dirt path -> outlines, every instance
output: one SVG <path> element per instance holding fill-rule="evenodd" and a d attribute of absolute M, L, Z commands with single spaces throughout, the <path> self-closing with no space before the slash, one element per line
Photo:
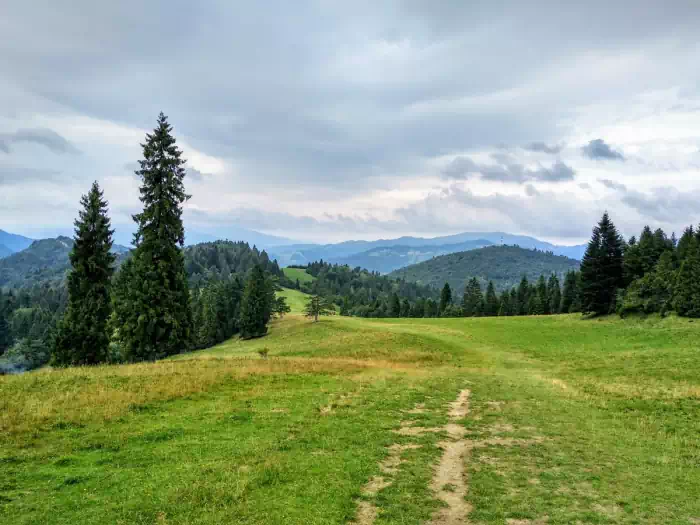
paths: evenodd
<path fill-rule="evenodd" d="M 468 441 L 464 438 L 466 431 L 458 422 L 467 416 L 469 409 L 469 390 L 463 390 L 454 402 L 450 404 L 449 422 L 443 429 L 448 433 L 449 439 L 441 442 L 437 445 L 443 449 L 443 454 L 433 476 L 431 487 L 436 496 L 447 505 L 436 512 L 430 522 L 437 525 L 455 525 L 468 523 L 468 515 L 472 509 L 465 499 L 468 491 L 465 468 L 465 459 L 471 448 Z"/>

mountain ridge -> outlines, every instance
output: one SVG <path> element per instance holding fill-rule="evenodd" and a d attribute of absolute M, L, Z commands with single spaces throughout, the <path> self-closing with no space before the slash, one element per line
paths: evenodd
<path fill-rule="evenodd" d="M 503 245 L 505 246 L 492 246 L 444 255 L 413 265 L 390 272 L 389 277 L 399 278 L 438 288 L 443 286 L 445 282 L 449 283 L 453 293 L 461 294 L 468 279 L 476 276 L 484 290 L 489 280 L 493 281 L 497 290 L 502 291 L 516 286 L 524 274 L 531 281 L 538 279 L 540 275 L 548 276 L 555 272 L 561 280 L 567 271 L 579 269 L 580 262 L 565 256 L 539 250 Z"/>

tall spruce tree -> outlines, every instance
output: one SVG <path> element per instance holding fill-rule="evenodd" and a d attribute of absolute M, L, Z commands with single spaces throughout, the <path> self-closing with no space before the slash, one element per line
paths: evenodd
<path fill-rule="evenodd" d="M 577 272 L 570 270 L 565 276 L 560 309 L 561 313 L 568 313 L 572 312 L 572 307 L 576 301 L 577 295 Z"/>
<path fill-rule="evenodd" d="M 484 303 L 484 315 L 489 316 L 495 316 L 499 314 L 499 310 L 500 306 L 498 298 L 496 294 L 494 285 L 492 281 L 489 281 L 486 291 Z"/>
<path fill-rule="evenodd" d="M 700 317 L 700 248 L 696 239 L 692 237 L 685 247 L 685 257 L 680 266 L 675 280 L 675 284 L 673 302 L 673 307 L 679 315 L 689 317 Z"/>
<path fill-rule="evenodd" d="M 442 289 L 441 294 L 439 306 L 439 310 L 438 315 L 442 315 L 453 302 L 452 293 L 450 285 L 446 282 Z"/>
<path fill-rule="evenodd" d="M 614 311 L 616 298 L 618 290 L 624 286 L 623 273 L 623 241 L 606 211 L 598 224 L 593 230 L 592 236 L 581 264 L 580 283 L 581 290 L 582 312 L 598 315 L 608 314 Z"/>
<path fill-rule="evenodd" d="M 172 128 L 165 115 L 161 112 L 155 130 L 146 136 L 140 168 L 136 173 L 141 178 L 140 199 L 144 206 L 143 211 L 133 217 L 137 225 L 134 243 L 136 247 L 128 264 L 122 266 L 114 303 L 115 318 L 126 357 L 131 361 L 153 360 L 188 350 L 193 339 L 192 316 L 189 292 L 182 250 L 184 243 L 184 228 L 182 220 L 182 206 L 189 197 L 184 188 L 185 162 L 172 134 Z"/>
<path fill-rule="evenodd" d="M 267 332 L 267 322 L 266 317 L 267 313 L 270 308 L 268 291 L 269 287 L 262 267 L 257 263 L 252 269 L 246 281 L 241 304 L 240 319 L 240 331 L 241 337 L 245 339 L 264 336 Z"/>
<path fill-rule="evenodd" d="M 468 282 L 464 291 L 462 305 L 463 315 L 467 317 L 480 316 L 482 312 L 483 297 L 480 284 L 477 278 L 473 277 Z"/>
<path fill-rule="evenodd" d="M 560 313 L 562 298 L 561 290 L 559 280 L 556 274 L 552 274 L 548 281 L 547 288 L 549 307 L 549 314 L 556 314 Z"/>
<path fill-rule="evenodd" d="M 111 314 L 110 292 L 111 280 L 114 270 L 115 256 L 111 253 L 113 232 L 110 228 L 110 220 L 107 214 L 107 203 L 97 182 L 94 182 L 88 194 L 82 196 L 80 203 L 82 207 L 75 222 L 75 231 L 74 244 L 70 254 L 71 270 L 67 278 L 68 302 L 64 316 L 58 327 L 52 351 L 52 363 L 59 366 L 98 364 L 107 360 L 110 339 L 108 331 L 108 321 Z"/>

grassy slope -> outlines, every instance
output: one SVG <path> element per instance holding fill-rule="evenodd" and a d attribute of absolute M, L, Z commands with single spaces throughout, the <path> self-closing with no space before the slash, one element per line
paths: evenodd
<path fill-rule="evenodd" d="M 15 377 L 0 377 L 0 510 L 2 523 L 345 523 L 353 518 L 363 483 L 380 472 L 378 464 L 391 443 L 419 443 L 423 448 L 408 450 L 393 483 L 372 499 L 381 510 L 377 524 L 421 523 L 439 506 L 429 488 L 432 469 L 440 454 L 438 433 L 406 438 L 393 433 L 414 403 L 425 403 L 426 412 L 412 417 L 426 427 L 445 424 L 445 406 L 465 384 L 472 392 L 471 412 L 465 423 L 470 440 L 509 437 L 540 440 L 528 446 L 491 445 L 472 449 L 466 464 L 472 523 L 503 523 L 508 519 L 545 519 L 550 523 L 687 523 L 700 516 L 700 448 L 699 325 L 681 319 L 583 321 L 573 316 L 537 318 L 414 320 L 325 319 L 315 325 L 294 314 L 276 323 L 268 337 L 248 342 L 233 340 L 213 349 L 154 364 L 38 372 Z M 271 358 L 264 361 L 255 355 L 259 348 L 268 348 Z"/>
<path fill-rule="evenodd" d="M 302 314 L 304 310 L 306 299 L 308 295 L 300 291 L 286 288 L 283 288 L 281 292 L 277 292 L 277 294 L 285 297 L 289 306 L 290 306 L 292 314 Z"/>
<path fill-rule="evenodd" d="M 304 269 L 296 268 L 288 268 L 283 268 L 284 274 L 290 279 L 294 280 L 298 279 L 301 283 L 305 283 L 313 281 L 315 277 L 307 273 Z"/>

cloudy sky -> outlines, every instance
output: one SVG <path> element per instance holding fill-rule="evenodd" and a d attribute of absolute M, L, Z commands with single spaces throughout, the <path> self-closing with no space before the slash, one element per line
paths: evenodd
<path fill-rule="evenodd" d="M 168 115 L 190 166 L 186 227 L 220 236 L 237 226 L 302 240 L 323 241 L 500 230 L 567 244 L 581 243 L 605 208 L 626 235 L 636 234 L 645 223 L 677 231 L 700 220 L 700 3 L 693 1 L 484 2 L 399 0 L 214 2 L 3 0 L 0 27 L 0 228 L 34 237 L 70 231 L 79 197 L 96 178 L 104 187 L 116 227 L 127 231 L 131 214 L 138 210 L 138 179 L 131 173 L 140 154 L 139 144 L 161 110 Z"/>

